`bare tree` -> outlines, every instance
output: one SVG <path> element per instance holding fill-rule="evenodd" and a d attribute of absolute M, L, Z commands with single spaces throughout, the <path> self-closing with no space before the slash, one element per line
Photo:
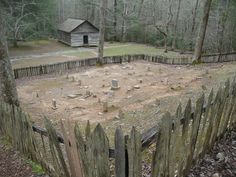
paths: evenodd
<path fill-rule="evenodd" d="M 117 7 L 118 3 L 117 5 L 117 0 L 114 0 L 114 20 L 113 24 L 114 32 L 114 41 L 117 41 L 117 14 L 118 16 L 117 9 L 118 11 Z"/>
<path fill-rule="evenodd" d="M 203 15 L 199 31 L 195 47 L 194 57 L 193 58 L 193 62 L 201 62 L 202 49 L 203 47 L 206 31 L 208 22 L 209 16 L 212 0 L 206 0 L 204 7 Z"/>
<path fill-rule="evenodd" d="M 179 16 L 181 5 L 182 0 L 178 0 L 178 6 L 176 16 L 174 27 L 174 31 L 172 45 L 172 46 L 173 51 L 176 47 L 176 42 L 177 28 L 178 24 Z"/>
<path fill-rule="evenodd" d="M 163 52 L 167 53 L 168 51 L 168 43 L 169 27 L 172 20 L 173 16 L 172 10 L 173 0 L 168 0 L 168 6 L 167 15 L 167 19 L 163 22 L 159 22 L 161 23 L 157 22 L 160 20 L 157 19 L 156 6 L 156 0 L 153 0 L 153 8 L 154 8 L 153 12 L 153 16 L 154 26 L 156 29 L 158 31 L 163 35 L 164 39 L 164 47 L 165 51 Z"/>
<path fill-rule="evenodd" d="M 17 93 L 16 86 L 15 82 L 11 65 L 8 55 L 8 50 L 6 36 L 5 28 L 5 24 L 3 20 L 2 14 L 0 14 L 0 27 L 1 25 L 0 32 L 0 101 L 3 101 L 8 103 L 11 104 L 19 106 L 18 96 Z"/>
<path fill-rule="evenodd" d="M 6 20 L 6 24 L 8 29 L 8 32 L 10 32 L 12 39 L 14 47 L 16 47 L 18 46 L 17 42 L 22 39 L 21 33 L 31 26 L 31 23 L 27 22 L 26 18 L 27 19 L 30 16 L 34 16 L 34 13 L 30 11 L 27 10 L 28 7 L 37 4 L 33 1 L 21 1 L 17 2 L 11 1 L 6 1 L 4 0 L 5 8 L 4 12 L 6 12 L 6 14 L 5 15 L 8 20 Z"/>
<path fill-rule="evenodd" d="M 123 0 L 123 6 L 122 21 L 121 36 L 121 40 L 124 42 L 126 39 L 126 29 L 127 31 L 126 23 L 126 19 L 128 15 L 128 13 L 127 0 Z"/>
<path fill-rule="evenodd" d="M 101 65 L 104 53 L 104 45 L 105 29 L 105 22 L 106 10 L 107 0 L 100 0 L 100 34 L 99 41 L 98 54 L 99 62 Z"/>

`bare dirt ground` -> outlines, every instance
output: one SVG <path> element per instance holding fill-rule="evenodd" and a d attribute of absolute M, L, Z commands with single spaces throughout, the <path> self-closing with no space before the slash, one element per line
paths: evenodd
<path fill-rule="evenodd" d="M 18 152 L 16 152 L 7 146 L 2 144 L 5 144 L 1 142 L 0 143 L 0 176 L 3 177 L 49 177 L 46 175 L 42 175 L 36 174 L 32 171 L 32 167 L 28 164 L 27 164 L 26 160 L 22 158 Z"/>
<path fill-rule="evenodd" d="M 216 143 L 212 150 L 212 151 L 205 155 L 205 157 L 201 160 L 199 162 L 195 167 L 193 167 L 188 177 L 235 177 L 236 175 L 236 127 L 232 132 L 228 132 L 225 137 L 221 139 L 218 143 Z"/>
<path fill-rule="evenodd" d="M 208 94 L 211 88 L 218 88 L 227 78 L 235 76 L 236 67 L 236 63 L 214 64 L 208 64 L 193 66 L 175 66 L 144 62 L 143 60 L 136 62 L 117 65 L 108 65 L 101 67 L 82 68 L 67 75 L 56 75 L 38 77 L 27 79 L 17 80 L 17 87 L 22 106 L 33 118 L 37 124 L 42 125 L 42 114 L 46 115 L 56 124 L 63 118 L 67 118 L 74 122 L 77 121 L 83 126 L 89 119 L 94 125 L 99 122 L 103 124 L 107 132 L 113 134 L 115 127 L 120 126 L 126 131 L 130 130 L 132 126 L 136 126 L 139 130 L 143 131 L 157 123 L 164 111 L 169 111 L 173 114 L 179 102 L 182 102 L 183 106 L 189 98 L 194 99 L 202 93 Z M 120 89 L 115 91 L 111 90 L 111 79 L 116 79 L 119 81 Z M 108 112 L 103 112 L 103 102 L 108 102 L 109 107 Z M 57 103 L 57 109 L 52 109 L 52 101 L 54 98 Z M 79 85 L 79 79 L 82 85 Z"/>

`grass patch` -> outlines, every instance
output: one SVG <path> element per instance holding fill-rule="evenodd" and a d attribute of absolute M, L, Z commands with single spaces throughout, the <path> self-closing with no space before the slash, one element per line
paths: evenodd
<path fill-rule="evenodd" d="M 37 163 L 32 161 L 33 160 L 28 159 L 25 157 L 21 156 L 20 158 L 22 157 L 26 164 L 27 164 L 32 168 L 32 172 L 38 175 L 42 175 L 46 173 L 45 172 L 40 164 Z M 1 138 L 0 136 L 0 144 L 4 145 L 4 146 L 7 152 L 9 149 L 9 152 L 12 148 L 12 146 L 10 138 L 6 136 L 2 136 Z"/>
<path fill-rule="evenodd" d="M 37 163 L 30 160 L 26 160 L 26 163 L 31 166 L 32 170 L 32 172 L 38 175 L 42 175 L 46 173 L 44 171 L 42 167 L 42 166 Z"/>
<path fill-rule="evenodd" d="M 156 48 L 155 47 L 141 44 L 123 44 L 123 42 L 120 46 L 117 44 L 115 45 L 118 45 L 113 47 L 107 48 L 105 48 L 104 53 L 105 56 L 123 55 L 139 54 L 156 55 L 160 55 L 170 57 L 178 57 L 182 56 L 180 54 L 176 52 L 170 51 L 167 53 L 164 52 L 164 49 Z"/>
<path fill-rule="evenodd" d="M 37 66 L 47 64 L 51 64 L 79 59 L 83 59 L 97 57 L 98 53 L 97 48 L 82 49 L 78 48 L 71 48 L 53 40 L 39 40 L 35 41 L 31 41 L 22 43 L 19 48 L 13 50 L 13 56 L 30 55 L 39 55 L 37 58 L 27 58 L 13 61 L 13 68 L 19 68 L 33 66 Z M 178 53 L 179 52 L 169 51 L 166 54 L 163 49 L 158 48 L 142 44 L 130 43 L 124 43 L 112 42 L 114 43 L 106 42 L 104 50 L 104 56 L 130 55 L 136 54 L 159 55 L 168 57 L 173 58 L 180 58 L 185 56 Z M 61 53 L 52 55 L 48 54 L 47 56 L 40 56 L 40 54 L 44 53 L 57 52 L 61 52 Z"/>
<path fill-rule="evenodd" d="M 75 52 L 70 54 L 71 56 L 75 56 L 79 58 L 80 59 L 91 58 L 96 57 L 98 56 L 94 55 L 96 54 L 90 51 L 83 51 L 81 52 Z"/>

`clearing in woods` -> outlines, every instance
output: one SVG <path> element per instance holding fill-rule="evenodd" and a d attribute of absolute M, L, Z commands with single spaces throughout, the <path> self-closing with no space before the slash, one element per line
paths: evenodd
<path fill-rule="evenodd" d="M 10 55 L 12 63 L 13 68 L 19 68 L 31 66 L 36 66 L 46 64 L 50 64 L 67 61 L 81 59 L 97 57 L 97 51 L 98 51 L 97 47 L 85 48 L 81 47 L 77 48 L 73 48 L 65 45 L 54 40 L 36 41 L 18 43 L 21 45 L 17 48 L 10 48 Z M 157 48 L 150 46 L 142 44 L 130 43 L 105 43 L 104 54 L 106 56 L 124 55 L 129 54 L 141 54 L 158 55 L 162 55 L 170 57 L 181 57 L 186 56 L 177 52 L 169 51 L 168 53 L 164 53 L 164 49 Z"/>
<path fill-rule="evenodd" d="M 189 98 L 194 99 L 199 96 L 202 92 L 208 94 L 211 88 L 217 88 L 225 82 L 227 78 L 235 76 L 236 63 L 212 64 L 205 64 L 194 66 L 177 66 L 152 63 L 144 61 L 137 61 L 130 63 L 107 65 L 100 67 L 81 68 L 77 71 L 71 71 L 71 74 L 41 76 L 28 79 L 23 79 L 17 80 L 17 88 L 23 109 L 30 114 L 37 125 L 42 125 L 42 114 L 48 116 L 56 126 L 62 118 L 67 118 L 73 121 L 78 121 L 83 128 L 87 120 L 91 121 L 93 125 L 100 123 L 104 126 L 109 135 L 114 132 L 116 126 L 120 126 L 127 132 L 133 125 L 142 131 L 153 126 L 160 118 L 163 112 L 167 110 L 174 113 L 179 102 L 185 103 Z M 117 79 L 119 83 L 120 89 L 116 90 L 111 90 L 111 83 L 112 79 Z M 103 112 L 103 102 L 108 102 L 108 112 Z M 52 102 L 54 98 L 57 104 L 55 109 L 53 109 Z"/>

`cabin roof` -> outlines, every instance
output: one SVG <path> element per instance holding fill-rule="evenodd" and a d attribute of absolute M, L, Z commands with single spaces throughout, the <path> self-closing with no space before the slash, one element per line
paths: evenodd
<path fill-rule="evenodd" d="M 80 19 L 76 19 L 68 18 L 68 19 L 58 26 L 58 30 L 70 33 L 71 32 L 76 28 L 80 26 L 81 25 L 86 22 L 90 24 L 92 26 L 98 30 L 98 28 L 96 27 L 88 21 L 86 20 Z"/>

